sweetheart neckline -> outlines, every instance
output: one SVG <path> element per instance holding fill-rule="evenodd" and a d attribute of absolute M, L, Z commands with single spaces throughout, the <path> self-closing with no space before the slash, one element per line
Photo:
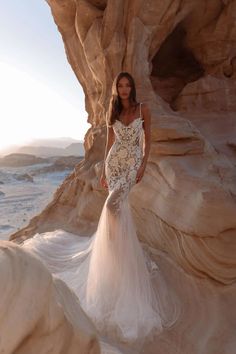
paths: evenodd
<path fill-rule="evenodd" d="M 141 118 L 142 120 L 144 119 L 140 116 L 141 117 L 138 117 L 133 120 L 127 125 L 126 125 L 122 122 L 120 120 L 116 120 L 116 123 L 117 121 L 121 123 L 121 125 L 128 128 L 133 122 Z"/>

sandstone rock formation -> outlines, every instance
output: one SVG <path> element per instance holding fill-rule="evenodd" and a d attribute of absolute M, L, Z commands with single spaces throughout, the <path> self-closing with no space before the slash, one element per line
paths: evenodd
<path fill-rule="evenodd" d="M 33 353 L 42 354 L 48 353 L 57 354 L 61 353 L 74 354 L 80 353 L 89 354 L 100 354 L 100 347 L 94 326 L 81 309 L 77 299 L 61 280 L 52 278 L 45 266 L 39 260 L 28 253 L 22 248 L 7 241 L 0 241 L 0 291 L 1 295 L 0 306 L 0 352 L 7 354 L 29 354 Z"/>
<path fill-rule="evenodd" d="M 41 214 L 33 219 L 27 227 L 13 235 L 10 239 L 20 242 L 36 233 L 61 228 L 80 234 L 91 234 L 95 230 L 106 194 L 99 185 L 99 181 L 105 145 L 105 119 L 113 78 L 120 71 L 128 71 L 134 76 L 137 86 L 138 99 L 148 104 L 152 114 L 152 142 L 151 151 L 144 179 L 132 189 L 131 201 L 140 239 L 152 246 L 155 258 L 155 250 L 163 253 L 176 267 L 182 289 L 178 296 L 182 312 L 187 315 L 177 325 L 175 335 L 166 336 L 168 343 L 164 352 L 174 353 L 177 346 L 181 354 L 196 354 L 235 353 L 236 335 L 229 331 L 228 323 L 234 326 L 235 314 L 229 310 L 235 308 L 236 270 L 236 122 L 235 118 L 236 68 L 236 0 L 165 0 L 134 1 L 110 0 L 48 0 L 55 21 L 62 36 L 68 60 L 84 90 L 86 108 L 91 126 L 85 137 L 85 157 L 57 190 L 53 200 Z M 175 273 L 164 268 L 172 291 L 178 286 Z M 193 328 L 189 338 L 182 338 L 180 328 Z M 191 278 L 191 288 L 183 281 L 185 276 Z M 154 353 L 164 353 L 161 345 Z M 197 283 L 203 291 L 195 293 Z M 209 304 L 207 315 L 202 315 Z M 201 319 L 201 330 L 196 330 Z M 211 286 L 213 290 L 204 296 Z"/>

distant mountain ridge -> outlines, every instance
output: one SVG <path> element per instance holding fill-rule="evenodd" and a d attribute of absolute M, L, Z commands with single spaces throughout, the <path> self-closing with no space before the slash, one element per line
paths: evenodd
<path fill-rule="evenodd" d="M 13 153 L 8 155 L 7 155 L 2 158 L 0 158 L 0 166 L 3 167 L 16 167 L 32 165 L 46 163 L 50 161 L 47 159 L 28 154 Z"/>
<path fill-rule="evenodd" d="M 35 155 L 22 153 L 13 153 L 8 155 L 7 155 L 0 159 L 0 167 L 19 167 L 35 165 L 40 164 L 48 164 L 50 165 L 39 167 L 36 171 L 35 169 L 31 171 L 31 175 L 43 173 L 59 171 L 63 171 L 67 169 L 71 169 L 83 159 L 83 156 L 76 156 L 72 155 L 66 156 L 54 156 L 45 158 L 39 157 Z"/>
<path fill-rule="evenodd" d="M 59 137 L 55 138 L 46 138 L 36 139 L 27 143 L 23 145 L 10 145 L 6 148 L 0 150 L 0 157 L 3 157 L 12 153 L 21 153 L 32 154 L 41 157 L 62 156 L 72 155 L 77 156 L 84 156 L 84 151 L 83 142 L 84 141 L 68 137 Z"/>
<path fill-rule="evenodd" d="M 17 148 L 17 153 L 32 154 L 36 156 L 42 157 L 61 156 L 71 156 L 69 155 L 78 156 L 84 156 L 84 150 L 83 143 L 77 142 L 79 143 L 73 143 L 68 146 L 64 148 L 47 146 L 30 146 L 32 145 L 27 146 L 23 146 L 18 149 Z"/>

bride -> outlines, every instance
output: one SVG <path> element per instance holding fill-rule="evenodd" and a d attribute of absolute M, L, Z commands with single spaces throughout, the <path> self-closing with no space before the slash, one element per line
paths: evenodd
<path fill-rule="evenodd" d="M 138 239 L 128 199 L 129 192 L 133 186 L 141 181 L 146 167 L 150 146 L 150 114 L 147 104 L 136 102 L 135 82 L 128 72 L 121 72 L 116 77 L 113 84 L 107 122 L 107 139 L 103 169 L 100 181 L 101 185 L 108 190 L 108 195 L 103 207 L 96 232 L 90 237 L 79 236 L 60 230 L 38 234 L 24 242 L 23 246 L 42 260 L 54 276 L 62 279 L 76 294 L 84 311 L 91 318 L 99 333 L 131 343 L 139 339 L 152 338 L 163 331 L 163 323 L 158 292 L 152 283 L 159 272 L 158 266 L 151 259 L 148 253 L 144 249 Z"/>

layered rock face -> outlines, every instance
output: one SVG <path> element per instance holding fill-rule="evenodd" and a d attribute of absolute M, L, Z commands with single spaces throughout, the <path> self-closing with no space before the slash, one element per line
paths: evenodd
<path fill-rule="evenodd" d="M 29 354 L 33 353 L 42 354 L 48 353 L 57 354 L 61 353 L 74 354 L 80 353 L 89 354 L 100 354 L 100 347 L 94 326 L 81 309 L 79 304 L 75 296 L 60 279 L 53 279 L 46 268 L 39 260 L 28 253 L 19 246 L 7 241 L 2 241 L 0 248 L 0 290 L 1 294 L 0 307 L 0 352 L 8 354 L 16 353 L 19 354 Z"/>
<path fill-rule="evenodd" d="M 235 353 L 236 335 L 231 330 L 235 322 L 236 264 L 236 107 L 236 0 L 163 1 L 159 0 L 140 1 L 112 0 L 48 0 L 54 18 L 62 37 L 69 62 L 84 90 L 86 108 L 91 126 L 85 137 L 85 157 L 57 190 L 53 200 L 41 214 L 33 219 L 27 227 L 13 235 L 10 239 L 20 242 L 36 233 L 61 228 L 74 233 L 88 235 L 95 231 L 106 193 L 98 184 L 103 161 L 106 133 L 105 118 L 114 77 L 119 71 L 129 71 L 135 78 L 138 100 L 148 103 L 152 116 L 152 140 L 150 156 L 143 180 L 133 188 L 130 198 L 140 240 L 152 245 L 154 257 L 176 266 L 176 273 L 167 266 L 163 269 L 171 291 L 175 292 L 181 315 L 178 323 L 166 341 L 156 347 L 155 353 L 176 353 L 176 344 L 182 354 L 196 354 Z M 192 329 L 189 338 L 182 338 L 187 327 Z M 201 330 L 196 328 L 202 320 Z"/>

